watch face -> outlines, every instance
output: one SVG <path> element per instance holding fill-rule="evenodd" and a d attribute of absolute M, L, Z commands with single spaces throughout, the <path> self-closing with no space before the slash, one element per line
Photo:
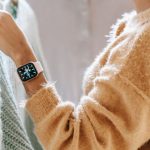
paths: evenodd
<path fill-rule="evenodd" d="M 26 81 L 31 79 L 37 76 L 38 73 L 33 63 L 29 63 L 25 65 L 18 68 L 17 71 L 22 81 Z"/>

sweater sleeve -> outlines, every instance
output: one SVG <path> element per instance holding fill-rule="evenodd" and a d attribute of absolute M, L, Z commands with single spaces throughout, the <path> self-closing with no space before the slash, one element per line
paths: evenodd
<path fill-rule="evenodd" d="M 63 102 L 57 92 L 54 85 L 50 85 L 41 89 L 29 99 L 26 106 L 35 124 L 35 132 L 42 144 L 46 150 L 104 150 L 109 149 L 114 150 L 118 150 L 122 149 L 127 150 L 132 150 L 137 149 L 150 139 L 150 101 L 149 97 L 150 91 L 150 83 L 148 77 L 150 76 L 150 72 L 148 68 L 150 63 L 150 56 L 147 42 L 143 44 L 145 46 L 141 53 L 140 47 L 143 48 L 139 43 L 133 51 L 133 48 L 129 54 L 122 60 L 124 65 L 120 65 L 120 57 L 115 57 L 121 55 L 120 51 L 112 53 L 105 66 L 100 69 L 98 74 L 94 81 L 94 86 L 88 94 L 82 96 L 79 104 L 76 108 L 71 102 Z M 142 42 L 141 37 L 139 42 Z"/>

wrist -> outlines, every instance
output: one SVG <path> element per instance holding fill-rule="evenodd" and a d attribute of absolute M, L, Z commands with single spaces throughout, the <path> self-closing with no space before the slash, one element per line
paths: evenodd
<path fill-rule="evenodd" d="M 26 90 L 27 94 L 27 95 L 31 96 L 37 92 L 37 91 L 43 87 L 44 86 L 42 85 L 47 83 L 46 77 L 45 77 L 43 72 L 41 72 L 38 76 L 33 79 L 23 83 L 24 86 Z M 16 57 L 12 57 L 15 63 L 17 68 L 30 62 L 34 62 L 38 60 L 37 59 L 33 52 L 31 48 L 25 48 L 27 49 L 22 49 L 22 52 L 17 54 L 17 55 L 14 56 Z"/>
<path fill-rule="evenodd" d="M 23 48 L 22 51 L 21 49 L 19 53 L 14 56 L 12 56 L 12 58 L 14 61 L 17 67 L 18 67 L 25 64 L 30 62 L 33 61 L 37 61 L 37 59 L 32 50 L 30 47 L 25 47 L 27 48 Z"/>

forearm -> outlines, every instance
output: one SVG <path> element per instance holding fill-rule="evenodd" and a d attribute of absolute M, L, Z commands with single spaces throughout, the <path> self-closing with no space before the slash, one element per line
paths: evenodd
<path fill-rule="evenodd" d="M 23 82 L 23 84 L 25 88 L 28 95 L 30 96 L 37 92 L 41 87 L 42 89 L 43 84 L 46 84 L 47 82 L 46 78 L 43 73 L 40 73 L 37 77 L 33 79 L 26 82 Z M 21 66 L 28 63 L 32 61 L 34 62 L 38 60 L 37 59 L 32 50 L 30 47 L 31 46 L 26 45 L 25 47 L 25 45 L 21 48 L 25 50 L 23 50 L 21 51 L 25 54 L 15 55 L 15 57 L 13 57 L 13 59 L 17 67 Z"/>

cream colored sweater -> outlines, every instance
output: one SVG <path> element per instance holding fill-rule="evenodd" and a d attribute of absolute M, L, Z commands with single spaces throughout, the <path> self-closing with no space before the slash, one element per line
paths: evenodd
<path fill-rule="evenodd" d="M 149 9 L 137 15 L 134 12 L 129 15 L 124 15 L 122 19 L 118 21 L 111 35 L 111 40 L 105 49 L 95 60 L 91 66 L 87 70 L 83 82 L 83 94 L 77 107 L 76 108 L 72 102 L 63 102 L 56 90 L 54 85 L 49 85 L 41 89 L 29 99 L 26 105 L 27 109 L 35 123 L 35 131 L 45 150 L 136 150 L 142 146 L 146 142 L 150 139 L 150 9 Z"/>

